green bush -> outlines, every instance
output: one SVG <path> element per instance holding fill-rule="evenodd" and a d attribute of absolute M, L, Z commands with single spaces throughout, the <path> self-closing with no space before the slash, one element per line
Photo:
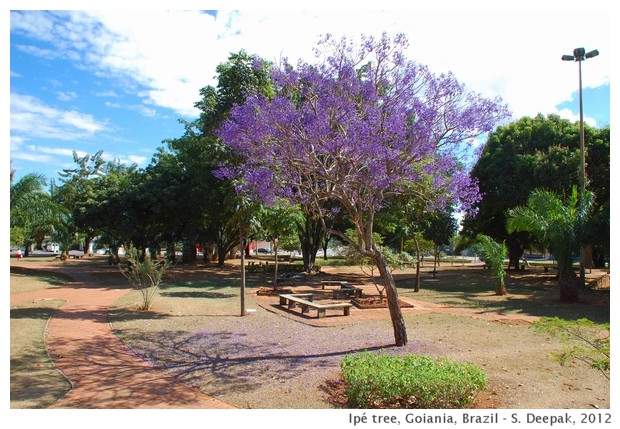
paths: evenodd
<path fill-rule="evenodd" d="M 598 324 L 588 319 L 566 320 L 555 317 L 543 317 L 538 321 L 533 323 L 532 327 L 539 333 L 545 333 L 560 339 L 564 345 L 563 350 L 550 356 L 563 366 L 572 359 L 579 360 L 588 364 L 591 368 L 599 370 L 605 377 L 610 378 L 610 324 Z"/>
<path fill-rule="evenodd" d="M 487 388 L 486 376 L 481 368 L 475 365 L 451 361 L 445 358 L 435 359 L 431 357 L 418 355 L 393 356 L 364 352 L 346 356 L 341 363 L 342 374 L 346 387 L 347 405 L 352 408 L 391 408 L 424 409 L 443 409 L 466 408 L 471 405 L 477 391 Z"/>

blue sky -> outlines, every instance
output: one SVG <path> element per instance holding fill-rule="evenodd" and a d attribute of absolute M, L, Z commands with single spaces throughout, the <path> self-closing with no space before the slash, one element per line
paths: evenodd
<path fill-rule="evenodd" d="M 10 14 L 10 43 L 5 49 L 10 57 L 10 99 L 9 114 L 10 163 L 18 178 L 30 172 L 42 173 L 49 179 L 57 179 L 60 170 L 74 167 L 72 153 L 91 154 L 103 149 L 105 158 L 146 166 L 157 148 L 166 139 L 180 137 L 184 130 L 178 119 L 192 120 L 198 115 L 193 105 L 198 100 L 200 87 L 214 83 L 215 67 L 226 60 L 229 53 L 243 49 L 275 62 L 280 58 L 313 60 L 312 49 L 321 34 L 331 33 L 337 36 L 404 32 L 410 40 L 409 58 L 427 65 L 436 73 L 452 71 L 467 88 L 491 97 L 500 96 L 509 105 L 515 119 L 525 115 L 556 113 L 572 120 L 578 120 L 578 64 L 560 61 L 560 57 L 578 47 L 600 50 L 600 56 L 583 62 L 584 116 L 589 124 L 600 127 L 610 123 L 610 81 L 609 19 L 589 19 L 601 15 L 568 1 L 561 11 L 537 6 L 533 9 L 487 8 L 457 10 L 454 2 L 440 2 L 428 7 L 399 10 L 289 10 L 273 9 L 225 11 L 165 11 L 157 9 L 131 11 L 115 9 L 87 11 L 20 11 L 16 1 Z M 583 18 L 581 26 L 569 25 L 578 9 Z M 592 6 L 608 3 L 593 1 Z"/>

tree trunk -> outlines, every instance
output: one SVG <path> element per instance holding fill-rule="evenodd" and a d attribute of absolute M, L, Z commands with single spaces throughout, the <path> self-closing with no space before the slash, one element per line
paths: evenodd
<path fill-rule="evenodd" d="M 503 280 L 499 280 L 496 287 L 495 294 L 500 296 L 507 295 L 507 290 L 505 282 Z"/>
<path fill-rule="evenodd" d="M 226 257 L 228 253 L 227 249 L 223 247 L 219 246 L 218 245 L 217 252 L 217 267 L 223 267 L 225 263 Z M 243 260 L 244 252 L 241 252 L 242 256 L 242 262 Z"/>
<path fill-rule="evenodd" d="M 245 255 L 243 251 L 241 253 L 241 260 L 240 264 L 241 274 L 240 299 L 240 316 L 246 316 L 247 314 L 245 303 L 245 288 L 246 284 L 245 271 Z M 240 248 L 243 249 L 245 244 L 245 238 L 243 233 L 240 227 Z"/>
<path fill-rule="evenodd" d="M 523 254 L 523 250 L 520 248 L 516 249 L 512 248 L 509 247 L 508 258 L 509 258 L 508 269 L 509 269 L 514 266 L 514 270 L 519 270 L 519 265 Z"/>
<path fill-rule="evenodd" d="M 278 256 L 278 242 L 276 238 L 274 241 L 274 252 L 275 258 L 274 277 L 273 282 L 274 288 L 273 286 L 274 290 L 276 290 L 278 285 L 277 286 L 278 280 L 278 263 L 279 265 Z"/>
<path fill-rule="evenodd" d="M 328 260 L 328 249 L 330 238 L 332 236 L 325 234 L 322 241 L 323 257 L 324 260 Z"/>
<path fill-rule="evenodd" d="M 184 241 L 183 243 L 182 260 L 183 263 L 188 263 L 192 262 L 196 260 L 196 250 L 195 243 L 192 241 Z"/>
<path fill-rule="evenodd" d="M 390 315 L 392 322 L 394 333 L 395 345 L 401 347 L 407 345 L 407 336 L 406 327 L 398 299 L 398 294 L 394 279 L 388 267 L 387 261 L 375 248 L 375 262 L 380 272 L 382 278 L 384 282 Z"/>
<path fill-rule="evenodd" d="M 559 286 L 560 292 L 560 297 L 561 301 L 566 302 L 577 302 L 579 298 L 579 286 L 580 282 L 574 271 L 572 269 L 566 271 L 562 273 L 558 273 Z"/>
<path fill-rule="evenodd" d="M 301 244 L 301 248 L 304 266 L 304 270 L 309 273 L 313 271 L 316 259 L 316 254 L 321 247 L 322 238 L 324 234 L 322 222 L 317 218 L 312 218 L 306 215 L 303 222 L 297 225 L 298 235 Z"/>
<path fill-rule="evenodd" d="M 85 239 L 85 246 L 83 252 L 84 255 L 88 255 L 92 254 L 93 238 L 89 235 L 87 235 Z"/>
<path fill-rule="evenodd" d="M 438 267 L 439 252 L 438 248 L 435 248 L 434 262 L 433 271 L 433 279 L 436 279 L 437 265 Z"/>
<path fill-rule="evenodd" d="M 415 247 L 416 249 L 416 274 L 415 281 L 414 292 L 419 292 L 420 288 L 421 280 L 421 274 L 420 270 L 421 264 L 421 260 L 420 249 L 418 241 L 415 235 L 415 233 L 413 237 Z"/>
<path fill-rule="evenodd" d="M 175 241 L 168 241 L 166 244 L 166 259 L 171 262 L 174 263 L 176 260 L 176 246 L 174 242 Z"/>

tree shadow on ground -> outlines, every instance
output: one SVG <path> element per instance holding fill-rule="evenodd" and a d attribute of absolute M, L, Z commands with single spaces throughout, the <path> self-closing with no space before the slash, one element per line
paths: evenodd
<path fill-rule="evenodd" d="M 31 319 L 48 320 L 57 310 L 57 306 L 41 306 L 37 307 L 10 308 L 10 319 Z M 57 302 L 62 302 L 58 300 Z"/>
<path fill-rule="evenodd" d="M 67 275 L 49 270 L 42 270 L 29 268 L 25 267 L 15 266 L 10 266 L 10 274 L 15 275 L 28 276 L 47 283 L 53 286 L 63 286 L 70 282 L 74 280 L 71 277 Z"/>
<path fill-rule="evenodd" d="M 152 320 L 156 320 L 167 319 L 173 316 L 169 314 L 162 313 L 151 311 L 139 311 L 135 309 L 127 308 L 113 308 L 106 312 L 108 320 L 116 322 L 135 321 L 143 320 L 145 321 Z"/>
<path fill-rule="evenodd" d="M 448 270 L 438 273 L 434 279 L 426 275 L 422 278 L 420 294 L 412 291 L 416 280 L 410 276 L 395 276 L 402 295 L 414 299 L 431 300 L 436 303 L 459 308 L 478 309 L 482 312 L 496 312 L 500 314 L 520 314 L 541 317 L 557 317 L 569 320 L 584 318 L 600 323 L 608 323 L 610 317 L 609 290 L 581 290 L 578 303 L 567 303 L 560 301 L 558 284 L 554 274 L 547 274 L 541 269 L 536 269 L 521 271 L 509 271 L 506 280 L 508 295 L 498 296 L 494 294 L 495 280 L 488 271 L 481 269 L 470 268 L 462 270 Z"/>
<path fill-rule="evenodd" d="M 263 339 L 259 342 L 253 342 L 249 335 L 226 331 L 212 332 L 207 334 L 167 331 L 143 335 L 140 339 L 144 346 L 132 341 L 132 349 L 145 359 L 153 363 L 154 368 L 164 371 L 180 381 L 205 388 L 208 394 L 216 396 L 252 391 L 260 388 L 269 383 L 275 383 L 303 376 L 306 368 L 338 368 L 340 360 L 346 355 L 367 350 L 388 350 L 394 346 L 388 345 L 384 346 L 303 354 L 290 354 L 276 342 Z"/>
<path fill-rule="evenodd" d="M 34 351 L 26 351 L 15 356 L 10 359 L 10 394 L 11 408 L 44 408 L 53 403 L 70 391 L 71 385 L 55 367 L 53 363 L 46 356 Z"/>
<path fill-rule="evenodd" d="M 237 296 L 233 294 L 229 294 L 212 292 L 202 291 L 204 292 L 194 291 L 180 291 L 176 292 L 164 292 L 160 293 L 161 296 L 173 298 L 197 298 L 220 299 L 225 299 L 235 297 Z"/>

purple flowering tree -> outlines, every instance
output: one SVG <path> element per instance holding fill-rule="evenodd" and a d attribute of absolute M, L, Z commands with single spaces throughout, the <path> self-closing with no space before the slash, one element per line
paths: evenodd
<path fill-rule="evenodd" d="M 274 71 L 275 95 L 269 98 L 261 95 L 249 96 L 244 104 L 236 106 L 218 132 L 218 136 L 239 156 L 240 164 L 223 168 L 224 176 L 241 178 L 241 188 L 266 204 L 284 197 L 293 203 L 310 204 L 319 214 L 335 200 L 353 221 L 356 234 L 353 239 L 335 230 L 326 231 L 343 239 L 376 264 L 384 283 L 397 347 L 407 344 L 406 329 L 394 280 L 385 258 L 372 238 L 375 214 L 394 196 L 406 194 L 421 199 L 431 210 L 455 203 L 466 209 L 478 199 L 478 190 L 463 166 L 464 148 L 478 136 L 490 130 L 509 113 L 499 99 L 490 100 L 466 91 L 451 74 L 434 75 L 425 67 L 406 59 L 403 52 L 408 43 L 403 34 L 391 38 L 384 34 L 380 39 L 362 36 L 358 43 L 347 39 L 336 40 L 327 35 L 316 47 L 318 64 L 299 62 L 296 68 L 286 62 Z"/>

